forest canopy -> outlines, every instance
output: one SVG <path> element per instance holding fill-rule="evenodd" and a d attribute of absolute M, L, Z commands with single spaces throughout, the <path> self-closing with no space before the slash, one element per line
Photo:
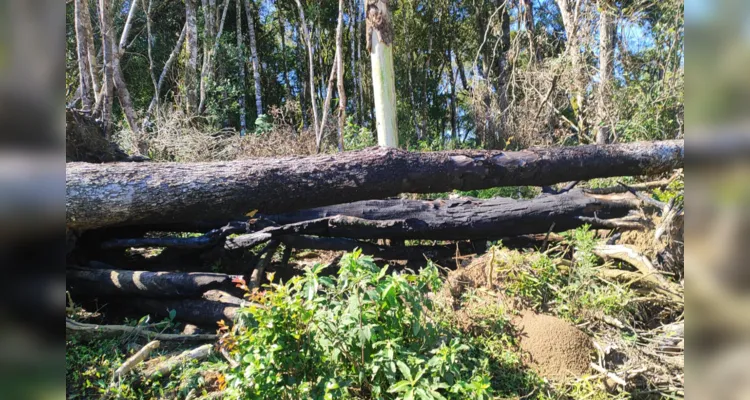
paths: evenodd
<path fill-rule="evenodd" d="M 66 89 L 68 106 L 91 112 L 127 152 L 182 162 L 201 159 L 200 155 L 173 148 L 179 142 L 200 142 L 211 153 L 226 151 L 226 145 L 214 146 L 218 137 L 235 142 L 239 136 L 248 136 L 247 155 L 278 155 L 279 150 L 265 149 L 253 139 L 265 134 L 275 134 L 293 145 L 282 152 L 307 153 L 336 149 L 339 136 L 343 150 L 358 149 L 376 144 L 373 87 L 366 33 L 365 0 L 317 1 L 295 0 L 73 0 L 67 2 Z M 497 0 L 449 1 L 391 0 L 399 146 L 416 150 L 463 148 L 523 148 L 533 145 L 574 144 L 674 139 L 684 135 L 684 6 L 682 0 Z M 235 158 L 231 155 L 212 154 L 213 158 Z M 308 143 L 317 135 L 320 146 Z M 336 63 L 339 48 L 342 62 Z"/>

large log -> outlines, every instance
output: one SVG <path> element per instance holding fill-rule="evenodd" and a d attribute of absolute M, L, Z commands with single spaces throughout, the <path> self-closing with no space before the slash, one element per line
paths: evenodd
<path fill-rule="evenodd" d="M 228 239 L 225 244 L 226 249 L 248 248 L 278 237 L 301 234 L 359 239 L 377 238 L 392 239 L 447 240 L 493 239 L 551 232 L 562 232 L 579 227 L 587 223 L 596 228 L 610 228 L 612 220 L 627 216 L 629 212 L 641 205 L 641 200 L 631 194 L 598 195 L 588 194 L 578 188 L 563 194 L 543 196 L 529 200 L 518 200 L 499 198 L 484 201 L 478 200 L 444 200 L 430 201 L 388 200 L 368 201 L 314 209 L 267 217 L 282 225 L 268 228 L 257 232 Z"/>
<path fill-rule="evenodd" d="M 427 153 L 411 153 L 395 149 L 374 148 L 362 151 L 331 155 L 243 160 L 232 162 L 183 164 L 173 163 L 124 163 L 100 165 L 77 163 L 68 163 L 66 171 L 66 224 L 68 229 L 85 230 L 109 226 L 169 223 L 184 223 L 196 220 L 229 220 L 254 210 L 267 214 L 282 213 L 306 208 L 393 196 L 404 192 L 427 193 L 522 185 L 544 186 L 562 182 L 604 177 L 659 174 L 682 167 L 684 158 L 684 140 L 599 146 L 586 146 L 527 150 L 516 152 L 492 151 L 458 151 Z"/>

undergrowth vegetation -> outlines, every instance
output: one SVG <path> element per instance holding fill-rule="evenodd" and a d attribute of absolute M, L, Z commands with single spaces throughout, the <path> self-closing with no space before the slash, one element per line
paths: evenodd
<path fill-rule="evenodd" d="M 277 282 L 269 275 L 270 285 L 246 293 L 249 304 L 241 308 L 235 326 L 221 328 L 220 352 L 216 352 L 206 361 L 183 364 L 168 377 L 149 379 L 137 372 L 120 380 L 113 379 L 113 371 L 143 344 L 131 338 L 101 340 L 83 345 L 74 339 L 66 341 L 66 378 L 71 398 L 193 398 L 214 394 L 227 399 L 492 399 L 500 398 L 581 399 L 626 398 L 651 386 L 649 382 L 628 391 L 606 388 L 605 377 L 583 376 L 566 381 L 546 380 L 531 370 L 513 321 L 525 309 L 558 316 L 586 329 L 596 342 L 612 344 L 628 368 L 651 369 L 668 375 L 674 367 L 655 364 L 661 360 L 645 340 L 651 333 L 645 303 L 630 285 L 601 278 L 598 271 L 609 266 L 594 253 L 601 239 L 586 226 L 564 234 L 561 241 L 539 251 L 516 251 L 497 243 L 469 265 L 448 273 L 432 262 L 418 272 L 409 270 L 397 271 L 388 265 L 382 267 L 358 251 L 344 255 L 335 270 L 325 264 L 316 264 L 286 282 Z M 671 312 L 665 307 L 660 313 L 664 327 L 679 319 L 680 306 Z M 606 323 L 607 319 L 626 322 L 627 329 L 614 329 Z M 180 328 L 167 320 L 165 329 L 176 330 Z M 157 354 L 167 354 L 178 349 L 163 348 Z M 664 192 L 679 191 L 679 185 Z"/>
<path fill-rule="evenodd" d="M 273 284 L 271 290 L 252 296 L 257 305 L 246 307 L 234 332 L 224 340 L 238 366 L 227 371 L 227 393 L 236 398 L 311 398 L 334 399 L 344 398 L 421 399 L 489 399 L 498 394 L 522 395 L 531 389 L 534 378 L 518 369 L 506 374 L 502 370 L 506 364 L 497 362 L 496 355 L 505 353 L 490 329 L 485 341 L 464 334 L 438 315 L 428 293 L 439 290 L 441 281 L 437 267 L 431 264 L 417 274 L 388 273 L 388 267 L 378 268 L 371 259 L 356 252 L 343 257 L 337 276 L 324 276 L 322 265 L 309 269 L 304 276 L 296 277 L 285 284 Z M 488 319 L 498 321 L 503 315 L 497 315 Z M 514 380 L 501 379 L 514 374 Z"/>

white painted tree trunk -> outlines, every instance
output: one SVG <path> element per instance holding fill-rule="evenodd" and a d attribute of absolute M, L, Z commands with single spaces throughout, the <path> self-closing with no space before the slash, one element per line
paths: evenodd
<path fill-rule="evenodd" d="M 397 124 L 395 78 L 393 63 L 393 24 L 386 0 L 367 0 L 367 32 L 368 48 L 371 54 L 372 72 L 376 118 L 376 124 L 379 145 L 383 147 L 399 147 Z"/>

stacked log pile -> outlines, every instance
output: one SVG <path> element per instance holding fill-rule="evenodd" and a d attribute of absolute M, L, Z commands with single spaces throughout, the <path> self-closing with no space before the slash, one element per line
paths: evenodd
<path fill-rule="evenodd" d="M 382 260 L 436 260 L 484 251 L 487 241 L 502 239 L 508 243 L 540 243 L 556 232 L 563 232 L 587 224 L 600 229 L 630 230 L 644 227 L 638 210 L 656 206 L 632 189 L 624 186 L 595 190 L 575 189 L 576 182 L 598 178 L 629 176 L 667 177 L 684 164 L 684 141 L 657 142 L 525 150 L 517 152 L 493 151 L 456 151 L 414 154 L 400 150 L 376 148 L 344 154 L 187 164 L 169 163 L 114 163 L 108 164 L 68 163 L 66 173 L 66 230 L 68 242 L 68 289 L 75 298 L 94 298 L 127 305 L 143 312 L 198 324 L 232 319 L 242 302 L 236 288 L 238 281 L 256 288 L 263 283 L 265 268 L 285 269 L 293 251 L 308 249 L 346 251 L 357 249 Z M 504 186 L 544 186 L 543 194 L 533 199 L 517 200 L 501 198 L 482 200 L 465 197 L 447 200 L 407 200 L 393 197 L 405 193 L 431 193 L 494 188 Z M 148 260 L 132 254 L 158 248 Z M 568 183 L 562 190 L 554 190 L 549 186 Z M 666 185 L 668 180 L 643 187 Z"/>

